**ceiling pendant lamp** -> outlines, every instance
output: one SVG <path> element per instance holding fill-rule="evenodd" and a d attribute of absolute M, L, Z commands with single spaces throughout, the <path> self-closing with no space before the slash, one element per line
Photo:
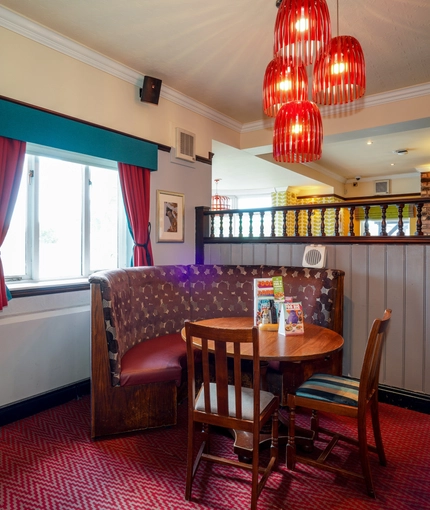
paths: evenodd
<path fill-rule="evenodd" d="M 302 101 L 308 99 L 308 79 L 305 67 L 301 64 L 293 65 L 290 60 L 289 64 L 283 57 L 275 57 L 268 65 L 264 76 L 263 89 L 263 105 L 264 113 L 269 116 L 275 117 L 282 106 L 289 101 L 296 100 Z"/>
<path fill-rule="evenodd" d="M 319 104 L 328 105 L 344 104 L 360 98 L 364 95 L 366 86 L 366 75 L 364 53 L 358 40 L 351 36 L 338 36 L 331 40 L 329 45 L 325 50 L 320 52 L 315 62 L 313 72 L 312 99 Z M 337 35 L 339 32 L 339 15 L 338 0 L 337 1 Z"/>
<path fill-rule="evenodd" d="M 211 198 L 211 210 L 215 211 L 226 210 L 230 209 L 230 197 L 221 195 L 218 194 L 218 182 L 222 179 L 215 179 L 216 187 L 215 196 L 214 194 Z"/>
<path fill-rule="evenodd" d="M 274 33 L 274 55 L 283 57 L 289 62 L 291 58 L 294 64 L 299 62 L 306 66 L 313 63 L 318 51 L 328 45 L 331 38 L 331 26 L 329 12 L 326 0 L 283 0 L 279 7 L 276 19 Z"/>
<path fill-rule="evenodd" d="M 316 104 L 310 101 L 307 100 L 303 101 L 291 101 L 282 106 L 277 115 L 275 121 L 273 139 L 273 157 L 277 162 L 300 163 L 310 162 L 320 159 L 322 152 L 323 130 L 321 114 Z"/>

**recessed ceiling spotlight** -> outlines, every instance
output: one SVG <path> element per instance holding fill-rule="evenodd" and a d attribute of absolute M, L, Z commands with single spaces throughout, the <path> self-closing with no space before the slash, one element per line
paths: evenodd
<path fill-rule="evenodd" d="M 392 152 L 398 155 L 404 155 L 408 154 L 408 149 L 401 149 L 397 150 L 395 150 Z"/>
<path fill-rule="evenodd" d="M 367 143 L 367 145 L 371 145 L 374 143 L 370 140 L 368 140 Z"/>
<path fill-rule="evenodd" d="M 393 163 L 391 163 L 391 166 L 395 166 L 395 164 Z"/>

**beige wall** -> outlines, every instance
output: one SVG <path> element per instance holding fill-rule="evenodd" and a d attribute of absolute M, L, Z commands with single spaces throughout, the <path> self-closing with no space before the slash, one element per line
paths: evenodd
<path fill-rule="evenodd" d="M 161 97 L 158 105 L 143 103 L 139 101 L 139 82 L 134 85 L 57 51 L 0 27 L 0 95 L 133 135 L 158 143 L 170 146 L 175 145 L 174 138 L 175 128 L 180 127 L 196 134 L 196 153 L 205 158 L 212 150 L 212 138 L 237 147 L 240 139 L 239 133 Z"/>

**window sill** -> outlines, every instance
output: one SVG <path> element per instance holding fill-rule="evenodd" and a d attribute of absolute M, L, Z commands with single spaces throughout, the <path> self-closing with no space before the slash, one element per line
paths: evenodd
<path fill-rule="evenodd" d="M 5 282 L 13 298 L 25 297 L 42 295 L 87 290 L 91 287 L 86 277 L 81 279 L 65 280 L 58 280 L 50 282 L 22 282 L 18 283 L 14 282 Z"/>

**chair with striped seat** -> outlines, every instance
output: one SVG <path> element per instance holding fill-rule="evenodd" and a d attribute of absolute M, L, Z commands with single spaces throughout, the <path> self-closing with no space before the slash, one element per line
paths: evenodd
<path fill-rule="evenodd" d="M 382 318 L 374 320 L 368 339 L 361 372 L 360 380 L 326 374 L 314 374 L 297 389 L 295 394 L 288 394 L 288 405 L 290 410 L 289 433 L 287 448 L 287 465 L 288 469 L 294 469 L 297 461 L 332 472 L 341 474 L 348 477 L 364 479 L 369 495 L 375 498 L 375 493 L 369 463 L 368 450 L 378 453 L 380 465 L 386 465 L 386 459 L 380 430 L 378 406 L 378 391 L 379 375 L 382 352 L 386 329 L 391 315 L 391 309 L 386 309 Z M 332 437 L 317 459 L 302 455 L 296 455 L 295 438 L 295 419 L 296 407 L 312 409 L 311 427 L 315 434 L 315 440 L 320 434 Z M 362 474 L 357 473 L 325 462 L 339 440 L 352 444 L 358 445 Z M 319 411 L 353 418 L 357 419 L 358 439 L 333 432 L 319 426 Z M 370 407 L 375 446 L 368 444 L 366 426 L 366 414 Z"/>

